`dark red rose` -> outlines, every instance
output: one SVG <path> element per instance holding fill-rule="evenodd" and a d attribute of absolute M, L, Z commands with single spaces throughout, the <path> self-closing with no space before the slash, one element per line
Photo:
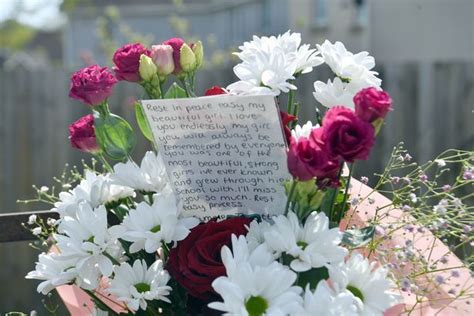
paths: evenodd
<path fill-rule="evenodd" d="M 206 90 L 204 95 L 207 96 L 218 95 L 227 94 L 227 92 L 226 90 L 219 86 L 214 86 Z"/>
<path fill-rule="evenodd" d="M 299 180 L 306 181 L 315 177 L 319 180 L 336 178 L 339 168 L 339 164 L 338 160 L 333 158 L 326 152 L 326 148 L 316 141 L 320 139 L 322 128 L 314 128 L 309 137 L 292 137 L 291 140 L 288 152 L 288 167 L 291 174 Z"/>
<path fill-rule="evenodd" d="M 96 138 L 94 127 L 94 118 L 92 113 L 81 118 L 73 123 L 69 127 L 69 139 L 71 143 L 72 147 L 86 152 L 93 153 L 97 153 L 100 149 L 97 143 Z"/>
<path fill-rule="evenodd" d="M 278 112 L 280 113 L 281 123 L 283 127 L 287 144 L 290 144 L 291 140 L 291 132 L 288 126 L 289 123 L 293 121 L 297 120 L 297 117 L 293 115 L 287 113 L 281 110 Z"/>
<path fill-rule="evenodd" d="M 384 119 L 388 112 L 393 109 L 391 107 L 392 102 L 391 98 L 389 94 L 383 91 L 377 89 L 373 87 L 369 87 L 361 90 L 354 96 L 355 114 L 361 119 L 370 123 L 378 119 Z"/>
<path fill-rule="evenodd" d="M 92 106 L 102 104 L 112 93 L 113 87 L 117 82 L 116 78 L 109 71 L 108 67 L 101 67 L 97 65 L 93 65 L 81 69 L 72 74 L 70 81 L 70 86 L 69 97 L 79 100 L 88 105 Z"/>
<path fill-rule="evenodd" d="M 169 45 L 173 48 L 173 52 L 174 66 L 175 66 L 173 74 L 178 75 L 181 73 L 180 52 L 181 48 L 185 42 L 182 38 L 172 38 L 165 41 L 161 44 Z"/>
<path fill-rule="evenodd" d="M 118 49 L 114 54 L 113 59 L 115 66 L 113 69 L 118 80 L 123 80 L 133 82 L 138 82 L 141 80 L 139 72 L 139 66 L 140 56 L 143 54 L 150 56 L 151 52 L 138 42 L 134 44 L 127 44 Z"/>
<path fill-rule="evenodd" d="M 167 268 L 171 275 L 187 290 L 190 295 L 203 300 L 207 300 L 213 297 L 215 293 L 211 285 L 217 277 L 225 275 L 225 268 L 221 259 L 221 249 L 224 245 L 231 246 L 231 235 L 246 235 L 248 229 L 244 226 L 250 224 L 251 219 L 242 217 L 237 217 L 218 222 L 216 221 L 210 221 L 199 225 L 192 229 L 189 235 L 183 240 L 177 243 L 177 247 L 173 248 L 170 252 Z"/>
<path fill-rule="evenodd" d="M 357 159 L 362 160 L 366 160 L 375 142 L 375 131 L 373 125 L 357 117 L 353 111 L 343 106 L 337 106 L 330 109 L 323 118 L 321 140 L 325 145 L 327 151 L 330 155 L 348 162 L 352 162 Z"/>

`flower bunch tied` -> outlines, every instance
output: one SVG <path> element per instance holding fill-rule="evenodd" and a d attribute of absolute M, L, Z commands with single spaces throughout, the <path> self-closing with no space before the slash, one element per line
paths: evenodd
<path fill-rule="evenodd" d="M 376 62 L 366 51 L 354 55 L 340 43 L 325 42 L 314 47 L 301 43 L 301 34 L 288 32 L 278 36 L 256 37 L 241 45 L 236 55 L 242 61 L 233 68 L 238 80 L 225 88 L 216 85 L 205 92 L 206 96 L 223 94 L 244 95 L 288 95 L 286 111 L 281 111 L 282 130 L 287 140 L 287 166 L 291 179 L 285 183 L 286 204 L 282 213 L 274 216 L 242 215 L 202 222 L 199 218 L 187 215 L 172 189 L 161 157 L 156 150 L 149 150 L 138 163 L 131 158 L 134 142 L 133 130 L 126 121 L 110 112 L 107 100 L 118 80 L 141 85 L 150 99 L 195 97 L 195 77 L 204 61 L 202 42 L 188 43 L 177 37 L 147 48 L 138 43 L 123 45 L 113 56 L 114 69 L 96 66 L 87 67 L 72 74 L 70 96 L 90 106 L 93 113 L 70 125 L 71 146 L 95 155 L 103 166 L 99 169 L 95 162 L 82 175 L 76 171 L 62 183 L 63 191 L 57 195 L 39 190 L 40 200 L 50 203 L 60 219 L 46 223 L 34 216 L 28 224 L 47 248 L 26 278 L 41 280 L 37 290 L 44 294 L 63 285 L 72 285 L 84 290 L 95 307 L 112 315 L 232 315 L 252 316 L 307 315 L 359 315 L 368 316 L 382 315 L 402 302 L 400 282 L 383 260 L 370 254 L 377 248 L 374 224 L 366 223 L 366 227 L 348 227 L 353 201 L 350 188 L 354 165 L 359 161 L 368 159 L 387 114 L 392 110 L 392 99 L 381 87 L 381 82 L 373 68 Z M 335 75 L 326 83 L 314 82 L 314 96 L 318 114 L 313 121 L 296 125 L 300 106 L 296 99 L 297 79 L 324 64 L 328 65 Z M 152 135 L 140 104 L 135 104 L 136 120 L 144 137 L 151 141 Z"/>

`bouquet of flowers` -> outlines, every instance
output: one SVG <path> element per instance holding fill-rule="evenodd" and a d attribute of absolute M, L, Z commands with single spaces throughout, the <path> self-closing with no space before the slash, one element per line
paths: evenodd
<path fill-rule="evenodd" d="M 89 295 L 96 309 L 112 314 L 163 315 L 381 315 L 402 301 L 401 291 L 416 293 L 408 278 L 393 273 L 397 268 L 382 249 L 382 242 L 391 236 L 383 230 L 398 230 L 410 224 L 405 217 L 401 226 L 384 227 L 381 215 L 356 228 L 351 222 L 359 204 L 370 197 L 351 193 L 351 177 L 354 163 L 368 158 L 386 116 L 392 109 L 390 96 L 381 89 L 381 81 L 374 70 L 374 58 L 366 52 L 353 54 L 340 43 L 325 42 L 313 48 L 301 42 L 301 34 L 288 32 L 275 37 L 256 37 L 240 46 L 236 56 L 242 61 L 233 68 L 239 80 L 225 88 L 215 86 L 205 92 L 206 96 L 225 94 L 240 95 L 273 95 L 282 103 L 282 94 L 287 94 L 287 112 L 281 111 L 281 122 L 287 145 L 287 166 L 292 178 L 284 184 L 287 197 L 284 212 L 273 217 L 257 212 L 204 222 L 182 211 L 182 202 L 175 195 L 158 148 L 147 152 L 139 165 L 130 157 L 136 142 L 131 125 L 121 117 L 111 113 L 107 100 L 118 80 L 141 84 L 149 99 L 195 98 L 195 78 L 204 61 L 202 42 L 189 44 L 176 37 L 148 49 L 139 43 L 122 46 L 113 55 L 114 69 L 94 65 L 79 70 L 71 76 L 70 96 L 88 105 L 92 113 L 73 123 L 69 131 L 72 146 L 96 156 L 83 175 L 75 169 L 59 178 L 63 191 L 58 194 L 45 188 L 38 189 L 38 199 L 52 204 L 60 219 L 44 221 L 33 215 L 27 225 L 48 249 L 39 255 L 36 267 L 26 278 L 42 280 L 37 291 L 46 294 L 56 288 L 67 284 L 79 287 Z M 415 221 L 422 220 L 421 198 L 411 194 L 420 188 L 415 183 L 429 183 L 429 179 L 419 177 L 424 167 L 413 166 L 407 153 L 397 147 L 385 172 L 374 190 L 382 190 L 382 185 L 401 185 L 391 191 L 397 199 L 392 206 L 404 206 L 420 212 Z M 297 78 L 326 63 L 336 76 L 326 82 L 314 82 L 314 97 L 326 110 L 319 109 L 314 123 L 296 124 L 300 105 L 295 100 Z M 447 194 L 457 188 L 472 184 L 472 153 L 457 152 L 455 157 L 447 155 L 436 164 L 461 163 L 463 168 L 455 186 L 442 190 Z M 153 143 L 153 135 L 141 104 L 134 105 L 138 125 L 143 135 Z M 410 175 L 395 181 L 391 171 L 414 167 Z M 466 222 L 457 237 L 472 241 L 468 234 L 473 226 Z M 451 195 L 437 210 L 448 209 L 453 200 Z"/>

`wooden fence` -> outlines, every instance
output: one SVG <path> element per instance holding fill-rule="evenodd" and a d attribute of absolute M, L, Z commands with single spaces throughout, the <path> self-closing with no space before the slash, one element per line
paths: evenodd
<path fill-rule="evenodd" d="M 15 200 L 32 197 L 31 184 L 52 186 L 53 178 L 62 172 L 65 163 L 78 164 L 86 156 L 70 148 L 67 137 L 67 125 L 88 112 L 87 107 L 67 98 L 69 70 L 54 68 L 34 71 L 19 69 L 10 71 L 0 70 L 0 212 L 44 209 L 45 205 L 17 205 Z M 384 87 L 393 97 L 395 110 L 390 115 L 373 151 L 370 161 L 357 166 L 358 173 L 367 175 L 381 170 L 393 146 L 403 140 L 413 157 L 422 163 L 448 148 L 474 149 L 474 63 L 451 63 L 446 64 L 387 64 L 379 66 L 378 70 L 384 82 Z M 0 283 L 16 285 L 0 287 L 0 315 L 7 311 L 17 309 L 29 310 L 41 307 L 40 296 L 35 293 L 35 282 L 24 280 L 23 276 L 33 268 L 37 253 L 24 243 L 2 243 L 0 247 Z M 314 117 L 315 102 L 312 96 L 314 80 L 328 80 L 330 72 L 327 68 L 321 67 L 314 72 L 299 79 L 298 99 L 302 107 L 300 118 L 303 122 Z M 140 90 L 132 84 L 119 83 L 110 102 L 112 111 L 134 123 L 131 99 L 141 97 Z M 30 235 L 21 231 L 20 223 L 26 220 L 28 214 L 0 216 L 0 242 L 30 239 Z M 203 71 L 199 76 L 197 93 L 215 84 L 225 85 L 235 80 L 230 67 L 211 71 Z M 147 148 L 146 142 L 142 139 L 137 146 L 136 157 L 140 157 Z"/>

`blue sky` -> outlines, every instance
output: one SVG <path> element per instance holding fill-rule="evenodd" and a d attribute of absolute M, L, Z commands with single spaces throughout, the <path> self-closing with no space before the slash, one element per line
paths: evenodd
<path fill-rule="evenodd" d="M 63 0 L 0 0 L 0 23 L 8 19 L 14 18 L 21 23 L 38 29 L 49 30 L 53 30 L 65 23 L 66 17 L 60 12 L 59 7 Z M 19 7 L 23 9 L 18 12 Z"/>

